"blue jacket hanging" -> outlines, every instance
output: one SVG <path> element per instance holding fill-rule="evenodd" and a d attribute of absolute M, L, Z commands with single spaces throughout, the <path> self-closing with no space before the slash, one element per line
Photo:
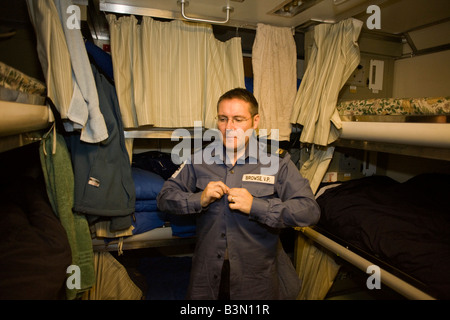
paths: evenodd
<path fill-rule="evenodd" d="M 108 217 L 112 220 L 110 226 L 111 231 L 123 230 L 131 226 L 132 222 L 131 218 L 135 208 L 135 190 L 129 157 L 125 145 L 124 131 L 115 88 L 95 66 L 91 64 L 99 96 L 100 109 L 105 119 L 109 135 L 107 139 L 99 143 L 86 143 L 80 140 L 80 136 L 76 134 L 68 135 L 66 139 L 72 158 L 75 179 L 74 204 L 73 211 L 85 214 L 90 222 L 94 222 L 101 217 Z"/>

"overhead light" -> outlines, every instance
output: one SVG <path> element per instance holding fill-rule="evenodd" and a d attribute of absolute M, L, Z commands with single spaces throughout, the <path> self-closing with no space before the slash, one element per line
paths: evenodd
<path fill-rule="evenodd" d="M 321 0 L 288 0 L 283 2 L 268 13 L 268 14 L 275 15 L 283 17 L 291 18 L 295 16 L 309 8 Z"/>

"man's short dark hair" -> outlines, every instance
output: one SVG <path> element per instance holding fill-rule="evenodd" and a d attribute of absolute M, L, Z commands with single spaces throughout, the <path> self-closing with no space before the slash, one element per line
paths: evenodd
<path fill-rule="evenodd" d="M 250 110 L 249 110 L 252 116 L 258 114 L 258 103 L 256 99 L 253 94 L 249 91 L 243 88 L 235 88 L 228 91 L 221 96 L 218 101 L 217 106 L 217 111 L 219 107 L 220 102 L 224 100 L 237 98 L 247 102 L 250 104 Z"/>

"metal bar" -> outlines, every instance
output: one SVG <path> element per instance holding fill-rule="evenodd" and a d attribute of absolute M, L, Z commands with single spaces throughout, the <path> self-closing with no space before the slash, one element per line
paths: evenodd
<path fill-rule="evenodd" d="M 342 121 L 342 131 L 340 137 L 341 139 L 372 141 L 393 143 L 420 146 L 434 147 L 439 148 L 450 148 L 450 123 L 411 123 L 401 122 L 397 123 L 389 122 L 362 122 Z"/>
<path fill-rule="evenodd" d="M 151 16 L 160 18 L 171 19 L 180 19 L 181 17 L 180 15 L 168 10 L 153 9 L 153 8 L 138 7 L 129 5 L 110 3 L 104 1 L 100 1 L 99 6 L 100 11 L 111 12 L 115 13 L 135 15 L 146 16 Z"/>
<path fill-rule="evenodd" d="M 220 24 L 225 24 L 229 21 L 230 15 L 230 11 L 233 11 L 233 7 L 232 7 L 228 5 L 222 9 L 227 12 L 226 13 L 226 19 L 222 21 L 213 20 L 197 18 L 189 17 L 185 14 L 185 5 L 189 3 L 188 1 L 184 0 L 179 0 L 178 3 L 181 4 L 181 13 L 184 19 L 192 21 L 203 22 L 207 23 Z"/>
<path fill-rule="evenodd" d="M 422 146 L 416 146 L 401 144 L 382 142 L 355 140 L 339 139 L 332 143 L 332 146 L 364 150 L 394 154 L 439 160 L 450 161 L 450 149 L 446 148 L 438 148 Z"/>

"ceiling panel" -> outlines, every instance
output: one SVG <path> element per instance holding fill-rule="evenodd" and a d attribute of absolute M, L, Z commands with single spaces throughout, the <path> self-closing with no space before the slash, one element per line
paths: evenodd
<path fill-rule="evenodd" d="M 365 23 L 371 14 L 366 13 L 367 7 L 372 4 L 380 6 L 381 30 L 373 30 L 379 33 L 400 35 L 408 40 L 415 51 L 432 47 L 447 48 L 450 44 L 450 0 L 303 0 L 305 9 L 293 17 L 276 16 L 272 13 L 293 0 L 189 0 L 185 13 L 190 17 L 222 20 L 226 17 L 223 8 L 228 5 L 233 7 L 229 23 L 216 25 L 215 32 L 228 26 L 228 32 L 237 32 L 244 29 L 255 30 L 258 23 L 262 23 L 284 27 L 294 27 L 297 33 L 301 33 L 310 27 L 321 22 L 336 22 L 353 16 Z M 108 40 L 109 32 L 105 17 L 108 10 L 100 10 L 102 6 L 122 8 L 112 12 L 119 12 L 126 13 L 124 8 L 136 11 L 131 13 L 136 15 L 143 10 L 151 12 L 150 16 L 171 19 L 181 19 L 181 7 L 178 0 L 71 0 L 80 3 L 88 3 L 88 22 L 90 31 L 96 39 Z M 5 30 L 25 24 L 29 24 L 26 5 L 24 0 L 0 0 L 0 29 Z M 364 23 L 365 31 L 372 32 Z"/>
<path fill-rule="evenodd" d="M 188 17 L 222 20 L 227 16 L 222 9 L 228 5 L 234 8 L 231 14 L 230 22 L 226 25 L 233 26 L 255 28 L 257 23 L 262 23 L 285 27 L 295 27 L 304 24 L 312 19 L 317 20 L 334 20 L 335 18 L 344 14 L 351 8 L 360 7 L 356 13 L 362 12 L 367 6 L 365 0 L 304 0 L 304 7 L 311 1 L 315 4 L 293 17 L 286 17 L 274 15 L 273 11 L 292 1 L 290 0 L 246 0 L 241 2 L 229 0 L 189 0 L 189 5 L 185 7 L 185 13 Z M 170 15 L 177 18 L 181 18 L 181 7 L 178 0 L 155 0 L 151 1 L 141 0 L 100 0 L 100 5 L 106 7 L 112 8 L 121 5 L 129 6 L 129 9 L 146 8 L 150 8 L 158 10 L 163 14 Z"/>
<path fill-rule="evenodd" d="M 390 0 L 379 4 L 381 21 L 381 31 L 393 34 L 400 34 L 438 22 L 441 22 L 450 19 L 450 0 Z M 365 11 L 355 16 L 356 18 L 366 22 L 369 15 Z"/>

